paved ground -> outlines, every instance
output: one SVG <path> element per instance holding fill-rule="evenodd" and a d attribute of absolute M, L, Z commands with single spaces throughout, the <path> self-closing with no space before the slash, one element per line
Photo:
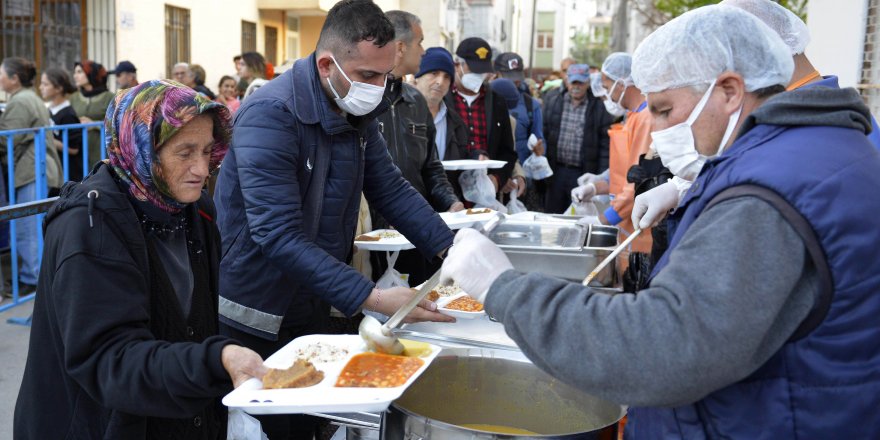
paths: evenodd
<path fill-rule="evenodd" d="M 33 307 L 33 301 L 29 301 L 12 309 L 0 314 L 0 440 L 12 440 L 12 425 L 14 408 L 25 365 L 30 331 L 30 327 L 7 324 L 6 319 L 16 317 L 26 317 L 30 315 Z M 2 305 L 11 301 L 5 300 Z"/>

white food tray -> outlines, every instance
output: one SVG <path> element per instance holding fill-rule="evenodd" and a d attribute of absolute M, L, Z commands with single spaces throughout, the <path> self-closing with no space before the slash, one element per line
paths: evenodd
<path fill-rule="evenodd" d="M 439 214 L 450 229 L 454 230 L 472 226 L 476 223 L 484 223 L 490 220 L 496 215 L 496 211 L 490 209 L 490 213 L 478 214 L 467 214 L 467 209 L 456 212 L 444 212 Z M 471 208 L 474 210 L 481 211 L 487 208 Z"/>
<path fill-rule="evenodd" d="M 442 161 L 442 164 L 445 170 L 452 171 L 464 170 L 485 169 L 495 169 L 504 167 L 507 163 L 505 161 L 495 160 L 478 160 L 467 159 L 463 160 L 456 160 Z"/>
<path fill-rule="evenodd" d="M 343 368 L 354 355 L 368 351 L 360 335 L 308 335 L 293 340 L 265 361 L 266 366 L 273 368 L 289 368 L 295 360 L 297 350 L 319 342 L 348 350 L 348 355 L 341 360 L 329 363 L 313 362 L 316 368 L 324 373 L 324 379 L 319 383 L 311 387 L 290 389 L 262 389 L 262 382 L 254 378 L 247 381 L 223 398 L 222 403 L 230 408 L 239 408 L 250 414 L 287 414 L 365 412 L 382 412 L 407 389 L 428 367 L 442 348 L 428 343 L 430 353 L 420 358 L 425 362 L 409 379 L 404 385 L 392 388 L 362 388 L 334 387 L 337 379 Z"/>
<path fill-rule="evenodd" d="M 445 315 L 453 317 L 457 319 L 475 319 L 486 316 L 485 311 L 473 312 L 451 309 L 446 308 L 446 305 L 455 300 L 464 297 L 469 297 L 471 296 L 464 292 L 458 292 L 460 293 L 447 297 L 442 297 L 437 300 L 436 303 L 438 307 L 438 312 Z"/>
<path fill-rule="evenodd" d="M 399 236 L 392 238 L 383 238 L 378 241 L 359 241 L 355 240 L 354 243 L 360 250 L 375 251 L 396 251 L 414 249 L 415 247 L 408 239 L 397 231 L 385 229 L 378 230 L 375 230 L 364 235 L 375 236 L 382 233 L 389 232 L 396 232 Z"/>
<path fill-rule="evenodd" d="M 447 225 L 450 229 L 455 230 L 472 226 L 477 220 L 473 218 L 475 215 L 463 215 L 464 211 L 460 211 L 458 212 L 445 212 L 439 213 L 440 217 Z"/>

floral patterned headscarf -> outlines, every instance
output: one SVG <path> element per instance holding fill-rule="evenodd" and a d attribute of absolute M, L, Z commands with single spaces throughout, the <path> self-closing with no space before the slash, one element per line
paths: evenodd
<path fill-rule="evenodd" d="M 188 87 L 170 80 L 153 80 L 119 92 L 108 107 L 105 120 L 108 161 L 123 184 L 128 186 L 129 192 L 136 200 L 150 203 L 166 213 L 176 214 L 186 207 L 171 196 L 168 184 L 163 178 L 159 161 L 159 152 L 163 146 L 178 130 L 197 116 L 203 114 L 211 115 L 214 121 L 213 128 L 214 145 L 211 151 L 209 167 L 212 174 L 216 172 L 229 147 L 231 136 L 231 114 L 224 105 L 212 101 Z"/>

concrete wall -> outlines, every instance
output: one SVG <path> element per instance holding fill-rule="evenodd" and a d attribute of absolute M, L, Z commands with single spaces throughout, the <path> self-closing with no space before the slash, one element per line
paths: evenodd
<path fill-rule="evenodd" d="M 808 4 L 808 16 L 807 23 L 811 36 L 811 41 L 805 53 L 817 69 L 824 75 L 834 74 L 839 77 L 840 85 L 844 87 L 852 87 L 859 83 L 863 59 L 866 13 L 868 0 L 810 0 Z"/>
<path fill-rule="evenodd" d="M 264 46 L 264 33 L 255 0 L 238 0 L 226 2 L 220 8 L 213 0 L 177 0 L 169 1 L 117 0 L 117 60 L 130 60 L 138 69 L 138 79 L 142 81 L 166 77 L 165 52 L 165 4 L 190 10 L 190 62 L 202 65 L 207 73 L 206 85 L 216 92 L 218 80 L 224 75 L 236 73 L 232 58 L 241 52 L 241 20 L 257 22 L 257 47 L 261 50 Z M 124 17 L 126 22 L 124 27 L 121 22 Z M 278 30 L 281 35 L 283 27 Z"/>
<path fill-rule="evenodd" d="M 315 50 L 320 34 L 321 29 L 325 21 L 325 17 L 321 16 L 308 16 L 304 17 L 300 17 L 300 57 L 306 57 Z"/>
<path fill-rule="evenodd" d="M 285 15 L 284 11 L 278 10 L 260 10 L 259 13 L 260 22 L 258 23 L 258 51 L 268 58 L 268 54 L 264 53 L 266 41 L 265 28 L 267 26 L 275 27 L 277 31 L 276 54 L 275 53 L 276 67 L 284 63 L 286 51 L 285 20 Z M 259 38 L 262 33 L 262 39 Z"/>
<path fill-rule="evenodd" d="M 446 29 L 447 19 L 447 0 L 432 1 L 416 0 L 400 0 L 400 9 L 414 14 L 420 18 L 424 35 L 424 40 L 423 45 L 425 48 L 438 46 L 445 46 L 448 36 Z"/>

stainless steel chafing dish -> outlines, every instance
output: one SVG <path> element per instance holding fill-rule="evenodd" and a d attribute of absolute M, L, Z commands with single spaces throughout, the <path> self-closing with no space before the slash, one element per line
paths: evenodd
<path fill-rule="evenodd" d="M 563 216 L 540 214 L 532 214 L 531 218 L 518 215 L 508 220 L 493 231 L 490 237 L 507 255 L 515 269 L 524 272 L 537 272 L 572 281 L 580 282 L 608 255 L 612 252 L 618 243 L 618 229 L 612 226 L 590 225 L 585 226 L 576 224 L 577 218 Z M 618 275 L 614 264 L 610 264 L 592 281 L 591 286 L 609 288 L 618 286 Z"/>

